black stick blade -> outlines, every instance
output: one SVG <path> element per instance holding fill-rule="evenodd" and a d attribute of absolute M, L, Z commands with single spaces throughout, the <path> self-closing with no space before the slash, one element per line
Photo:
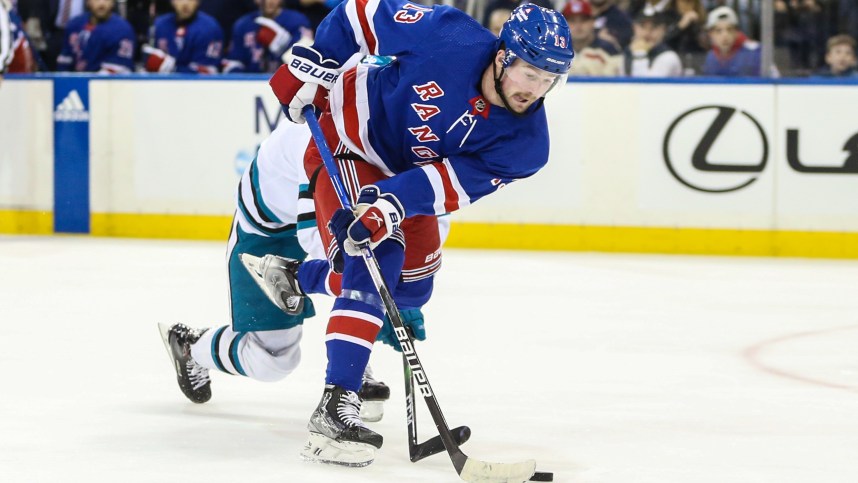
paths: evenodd
<path fill-rule="evenodd" d="M 413 450 L 410 458 L 412 462 L 417 462 L 427 457 L 446 451 L 440 436 L 435 436 L 422 443 L 418 444 Z M 451 430 L 451 434 L 458 445 L 461 445 L 468 441 L 471 435 L 471 431 L 469 427 L 465 426 L 460 426 Z"/>

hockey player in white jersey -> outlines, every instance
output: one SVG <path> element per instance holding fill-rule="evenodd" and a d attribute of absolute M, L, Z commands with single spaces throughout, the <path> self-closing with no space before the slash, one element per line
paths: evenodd
<path fill-rule="evenodd" d="M 187 398 L 196 403 L 204 403 L 211 398 L 210 369 L 268 382 L 278 381 L 289 375 L 299 364 L 301 355 L 300 345 L 303 320 L 314 315 L 311 299 L 298 298 L 289 306 L 282 300 L 270 299 L 239 261 L 239 254 L 274 255 L 302 261 L 309 254 L 309 260 L 303 264 L 306 293 L 321 293 L 338 296 L 340 275 L 332 271 L 321 244 L 316 225 L 310 182 L 303 171 L 303 156 L 310 137 L 309 128 L 282 121 L 260 147 L 257 156 L 245 171 L 238 188 L 237 207 L 228 243 L 227 262 L 229 274 L 231 325 L 206 329 L 192 329 L 182 324 L 160 325 L 162 336 L 177 373 L 178 384 Z M 389 387 L 372 378 L 372 372 L 368 369 L 359 395 L 363 401 L 361 416 L 368 421 L 379 421 L 383 414 L 382 402 L 389 398 Z M 422 314 L 418 308 L 403 312 L 416 336 L 425 339 Z M 268 257 L 262 270 L 269 268 L 269 273 L 275 273 L 282 258 Z M 391 328 L 378 337 L 384 343 L 398 346 Z M 442 222 L 443 236 L 448 225 Z"/>

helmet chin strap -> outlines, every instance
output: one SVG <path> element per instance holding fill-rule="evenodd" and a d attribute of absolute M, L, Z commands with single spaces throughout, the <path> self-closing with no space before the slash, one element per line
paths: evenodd
<path fill-rule="evenodd" d="M 504 93 L 503 93 L 500 81 L 505 71 L 505 66 L 501 71 L 500 75 L 498 75 L 495 60 L 492 60 L 494 87 L 496 92 L 499 96 L 505 108 L 512 114 L 517 117 L 524 117 L 529 114 L 529 112 L 519 113 L 511 107 Z M 536 103 L 538 108 L 544 101 L 544 98 L 539 98 Z"/>

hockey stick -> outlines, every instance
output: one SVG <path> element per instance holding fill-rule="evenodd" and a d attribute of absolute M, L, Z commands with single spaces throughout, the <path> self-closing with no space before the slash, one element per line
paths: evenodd
<path fill-rule="evenodd" d="M 387 314 L 392 324 L 403 353 L 403 362 L 409 369 L 436 425 L 440 438 L 450 457 L 454 467 L 462 480 L 469 482 L 523 483 L 534 477 L 542 481 L 551 473 L 536 473 L 536 461 L 532 460 L 512 464 L 504 463 L 491 463 L 468 457 L 461 450 L 444 417 L 422 365 L 414 347 L 413 341 L 406 330 L 399 311 L 383 277 L 377 260 L 368 243 L 360 246 L 361 254 L 376 288 L 384 303 Z M 344 185 L 315 113 L 312 106 L 307 106 L 302 110 L 336 193 L 343 208 L 351 210 L 352 204 L 345 190 Z M 416 433 L 412 441 L 410 433 L 410 443 L 416 441 Z M 412 421 L 416 421 L 415 416 L 412 410 Z"/>
<path fill-rule="evenodd" d="M 406 357 L 403 356 L 403 365 L 407 423 L 409 450 L 409 457 L 412 462 L 416 462 L 433 455 L 445 451 L 445 446 L 440 436 L 435 436 L 422 443 L 418 443 L 417 430 L 417 419 L 414 395 L 414 384 L 413 373 Z M 461 445 L 469 440 L 471 433 L 470 428 L 466 426 L 459 426 L 451 431 L 457 444 Z"/>

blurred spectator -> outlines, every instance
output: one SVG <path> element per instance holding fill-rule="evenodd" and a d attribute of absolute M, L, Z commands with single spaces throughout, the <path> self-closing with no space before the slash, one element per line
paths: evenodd
<path fill-rule="evenodd" d="M 115 5 L 114 0 L 86 0 L 86 6 L 89 11 L 72 18 L 66 25 L 63 47 L 57 59 L 57 70 L 65 71 L 111 73 L 127 73 L 133 70 L 134 33 L 130 23 L 112 11 Z"/>
<path fill-rule="evenodd" d="M 303 39 L 306 44 L 312 43 L 313 34 L 307 17 L 300 13 L 282 8 L 282 0 L 257 0 L 261 10 L 246 15 L 238 20 L 233 29 L 233 42 L 224 61 L 224 73 L 253 72 L 274 72 L 282 63 L 282 57 L 292 45 Z"/>
<path fill-rule="evenodd" d="M 585 0 L 570 0 L 561 11 L 569 24 L 572 43 L 575 53 L 575 60 L 569 73 L 573 76 L 621 76 L 623 57 L 617 48 L 611 43 L 597 37 L 595 33 L 595 22 L 590 4 Z"/>
<path fill-rule="evenodd" d="M 632 18 L 636 18 L 643 13 L 643 14 L 652 15 L 656 13 L 664 13 L 673 9 L 672 0 L 632 0 L 627 11 Z"/>
<path fill-rule="evenodd" d="M 6 58 L 7 63 L 6 68 L 6 73 L 31 73 L 36 71 L 36 59 L 35 55 L 25 31 L 21 20 L 14 8 L 9 8 L 10 4 L 5 0 L 0 0 L 0 73 L 3 69 L 4 63 L 2 59 Z M 9 52 L 11 59 L 5 56 L 3 51 L 5 44 L 3 20 L 2 8 L 5 6 L 8 13 L 8 38 L 11 42 Z"/>
<path fill-rule="evenodd" d="M 737 21 L 737 25 L 740 31 L 755 38 L 758 38 L 760 28 L 759 24 L 760 14 L 760 6 L 761 0 L 703 0 L 705 11 L 711 11 L 719 7 L 725 6 L 731 8 L 736 15 Z M 768 2 L 773 0 L 764 0 Z"/>
<path fill-rule="evenodd" d="M 496 36 L 500 36 L 499 35 L 504 23 L 508 20 L 513 10 L 500 6 L 489 12 L 488 11 L 486 27 Z"/>
<path fill-rule="evenodd" d="M 146 55 L 145 68 L 148 72 L 167 73 L 173 72 L 211 74 L 217 73 L 221 61 L 223 41 L 223 33 L 217 21 L 212 17 L 198 10 L 200 0 L 171 0 L 176 13 L 166 14 L 155 19 L 153 46 L 144 46 L 143 50 Z"/>
<path fill-rule="evenodd" d="M 680 58 L 684 60 L 686 67 L 696 66 L 701 63 L 708 46 L 708 40 L 705 28 L 706 14 L 701 0 L 672 0 L 672 11 L 674 16 L 669 25 L 665 40 L 669 47 L 679 54 Z"/>
<path fill-rule="evenodd" d="M 218 23 L 224 33 L 224 45 L 230 45 L 233 27 L 239 18 L 258 9 L 254 0 L 202 0 L 200 6 L 200 11 L 212 16 Z"/>
<path fill-rule="evenodd" d="M 496 32 L 494 27 L 498 26 L 496 22 L 505 14 L 507 16 L 502 20 L 505 22 L 512 10 L 520 4 L 520 0 L 494 0 L 486 6 L 481 24 L 498 35 L 500 29 Z M 495 17 L 495 24 L 492 23 L 492 17 Z M 504 12 L 496 14 L 497 11 Z"/>
<path fill-rule="evenodd" d="M 595 17 L 595 27 L 597 31 L 597 36 L 602 39 L 612 43 L 620 50 L 625 49 L 631 41 L 632 33 L 632 23 L 628 14 L 618 8 L 615 4 L 616 0 L 591 0 L 591 5 L 593 13 Z"/>
<path fill-rule="evenodd" d="M 840 31 L 846 32 L 854 38 L 858 38 L 858 1 L 854 0 L 839 0 Z"/>
<path fill-rule="evenodd" d="M 553 0 L 524 0 L 519 3 L 530 3 L 544 8 L 551 9 L 555 9 L 555 6 Z"/>
<path fill-rule="evenodd" d="M 822 27 L 822 9 L 816 0 L 775 0 L 774 4 L 776 15 L 776 44 L 788 47 L 791 67 L 806 73 L 820 65 L 824 41 L 824 36 L 821 31 Z"/>
<path fill-rule="evenodd" d="M 712 48 L 707 56 L 703 69 L 703 74 L 713 76 L 760 76 L 760 68 L 761 62 L 759 45 L 754 42 L 749 41 L 745 35 L 738 30 L 738 20 L 734 11 L 728 7 L 718 7 L 709 13 L 707 27 Z"/>
<path fill-rule="evenodd" d="M 856 41 L 853 37 L 843 34 L 830 38 L 827 43 L 827 49 L 825 57 L 826 66 L 817 72 L 816 75 L 822 77 L 854 77 L 858 76 L 856 69 Z"/>
<path fill-rule="evenodd" d="M 66 28 L 69 20 L 85 13 L 85 0 L 20 0 L 18 7 L 21 16 L 24 22 L 24 27 L 33 45 L 46 65 L 47 70 L 57 70 L 57 60 L 66 38 Z"/>
<path fill-rule="evenodd" d="M 659 13 L 647 14 L 643 12 L 636 17 L 633 25 L 634 34 L 630 44 L 625 53 L 624 71 L 631 77 L 678 77 L 682 75 L 682 64 L 679 56 L 664 43 L 667 28 L 665 15 Z"/>

